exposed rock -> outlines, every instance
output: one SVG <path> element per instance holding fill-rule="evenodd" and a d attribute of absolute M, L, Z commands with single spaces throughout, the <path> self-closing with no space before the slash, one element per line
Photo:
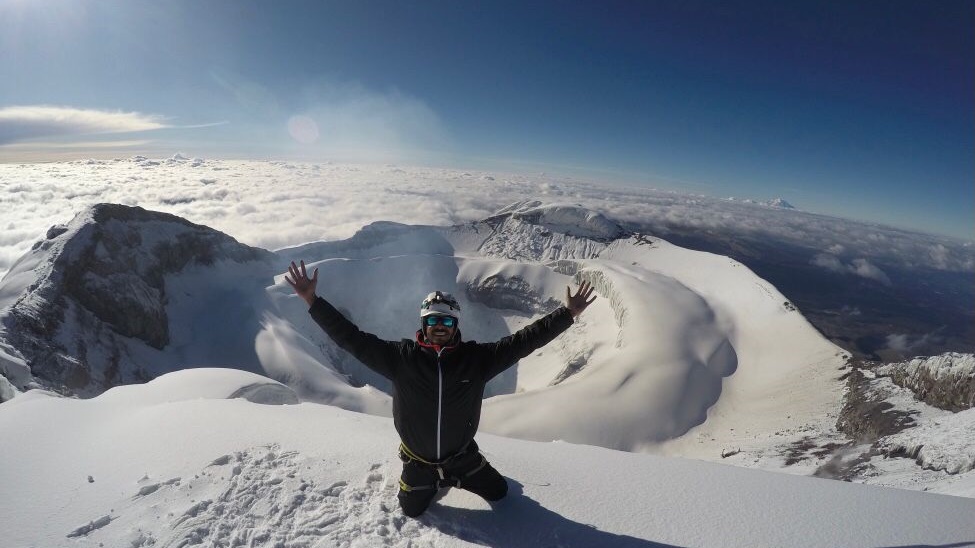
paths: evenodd
<path fill-rule="evenodd" d="M 975 408 L 944 416 L 893 436 L 881 440 L 878 445 L 883 453 L 889 456 L 898 456 L 913 459 L 921 468 L 944 471 L 949 474 L 962 474 L 975 469 Z"/>
<path fill-rule="evenodd" d="M 882 437 L 894 434 L 915 425 L 911 413 L 894 409 L 893 404 L 884 401 L 890 394 L 874 385 L 861 369 L 854 369 L 848 376 L 848 391 L 836 427 L 858 443 L 872 443 Z"/>
<path fill-rule="evenodd" d="M 587 352 L 579 353 L 573 356 L 566 362 L 566 366 L 557 374 L 549 384 L 551 386 L 559 384 L 570 378 L 584 369 L 586 365 L 588 365 L 591 354 L 591 349 Z"/>
<path fill-rule="evenodd" d="M 947 353 L 939 356 L 918 358 L 905 362 L 887 364 L 875 370 L 878 375 L 889 377 L 896 385 L 912 390 L 917 398 L 935 407 L 955 412 L 975 407 L 975 354 Z"/>
<path fill-rule="evenodd" d="M 492 308 L 515 310 L 529 314 L 547 314 L 561 305 L 561 301 L 551 298 L 543 299 L 531 286 L 528 282 L 521 278 L 516 276 L 508 278 L 498 275 L 493 275 L 484 280 L 475 280 L 468 283 L 466 291 L 468 297 L 471 301 L 480 303 Z"/>
<path fill-rule="evenodd" d="M 154 349 L 163 349 L 170 341 L 165 278 L 191 265 L 210 265 L 219 259 L 240 262 L 271 260 L 272 253 L 243 245 L 222 233 L 175 216 L 117 204 L 98 204 L 77 215 L 68 225 L 52 227 L 44 240 L 14 265 L 0 286 L 22 282 L 27 278 L 32 280 L 0 320 L 7 342 L 27 361 L 33 376 L 54 389 L 81 394 L 123 383 L 147 381 L 149 376 L 132 363 L 123 368 L 120 363 L 126 360 L 126 338 L 137 340 Z"/>
<path fill-rule="evenodd" d="M 255 383 L 242 387 L 230 395 L 228 399 L 241 398 L 254 403 L 269 405 L 293 405 L 301 402 L 295 392 L 291 388 L 279 383 L 273 383 L 264 382 L 260 383 Z"/>
<path fill-rule="evenodd" d="M 558 233 L 605 242 L 609 242 L 624 236 L 625 232 L 623 228 L 603 215 L 599 213 L 574 204 L 546 204 L 537 200 L 527 200 L 512 204 L 498 211 L 499 216 L 508 215 L 512 218 L 521 220 L 530 224 L 537 225 Z"/>
<path fill-rule="evenodd" d="M 609 243 L 627 235 L 625 230 L 599 213 L 574 205 L 544 205 L 537 201 L 525 201 L 512 204 L 481 223 L 491 230 L 482 242 L 478 251 L 485 255 L 523 261 L 553 261 L 592 258 L 597 257 Z"/>

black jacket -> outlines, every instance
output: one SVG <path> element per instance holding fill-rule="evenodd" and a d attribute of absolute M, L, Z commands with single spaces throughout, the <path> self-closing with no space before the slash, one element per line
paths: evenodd
<path fill-rule="evenodd" d="M 571 326 L 573 319 L 568 309 L 562 307 L 513 334 L 494 343 L 460 342 L 459 331 L 452 346 L 436 347 L 423 341 L 419 330 L 416 340 L 386 341 L 360 330 L 325 300 L 319 296 L 309 310 L 312 317 L 334 341 L 368 367 L 392 381 L 393 413 L 395 427 L 405 445 L 418 456 L 429 461 L 441 461 L 459 452 L 472 440 L 478 428 L 485 385 L 489 380 L 532 352 L 548 343 Z"/>

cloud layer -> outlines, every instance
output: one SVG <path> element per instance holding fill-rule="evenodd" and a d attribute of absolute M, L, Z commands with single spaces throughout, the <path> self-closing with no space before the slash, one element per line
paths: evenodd
<path fill-rule="evenodd" d="M 734 201 L 641 188 L 624 188 L 547 176 L 405 167 L 191 159 L 156 160 L 139 157 L 113 161 L 94 160 L 43 164 L 0 164 L 0 275 L 54 224 L 66 222 L 85 206 L 100 202 L 115 202 L 169 212 L 218 229 L 248 244 L 273 249 L 314 241 L 346 238 L 366 224 L 380 219 L 412 224 L 446 225 L 485 218 L 510 203 L 528 198 L 576 203 L 603 213 L 633 229 L 645 230 L 663 237 L 676 228 L 728 235 L 741 235 L 794 245 L 805 250 L 813 265 L 887 284 L 889 268 L 975 272 L 975 248 L 972 243 L 836 218 Z"/>
<path fill-rule="evenodd" d="M 124 133 L 152 130 L 167 127 L 159 116 L 142 114 L 137 112 L 117 112 L 56 106 L 34 105 L 32 106 L 13 106 L 0 108 L 0 145 L 46 137 L 69 136 L 91 134 Z"/>

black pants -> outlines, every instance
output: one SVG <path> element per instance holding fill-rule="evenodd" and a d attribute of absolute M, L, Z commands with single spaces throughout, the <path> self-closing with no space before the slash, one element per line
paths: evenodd
<path fill-rule="evenodd" d="M 472 444 L 472 449 L 442 466 L 446 477 L 460 479 L 459 488 L 470 491 L 489 501 L 496 501 L 506 496 L 508 489 L 507 482 L 484 458 L 477 449 L 476 445 Z M 416 461 L 408 460 L 404 463 L 398 499 L 402 510 L 408 517 L 416 517 L 425 511 L 438 493 L 436 486 L 440 478 L 436 468 Z M 482 461 L 485 465 L 472 474 L 468 474 L 482 465 Z"/>

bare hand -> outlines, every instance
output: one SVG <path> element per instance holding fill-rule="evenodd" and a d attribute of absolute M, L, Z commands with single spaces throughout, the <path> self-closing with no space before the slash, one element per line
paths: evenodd
<path fill-rule="evenodd" d="M 590 282 L 584 280 L 580 285 L 575 295 L 571 295 L 570 291 L 570 287 L 567 286 L 567 307 L 574 318 L 583 312 L 596 298 L 595 296 L 590 297 L 594 290 Z"/>
<path fill-rule="evenodd" d="M 292 261 L 289 267 L 289 271 L 290 277 L 286 275 L 285 279 L 292 287 L 298 296 L 307 302 L 310 307 L 316 299 L 316 290 L 318 278 L 318 268 L 316 267 L 313 273 L 313 278 L 308 278 L 305 265 L 302 259 L 300 262 L 300 268 Z"/>

